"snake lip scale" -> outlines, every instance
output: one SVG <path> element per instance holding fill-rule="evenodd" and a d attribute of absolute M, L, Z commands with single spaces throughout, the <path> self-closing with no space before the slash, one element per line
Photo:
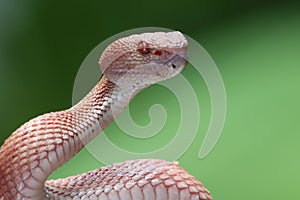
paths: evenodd
<path fill-rule="evenodd" d="M 150 159 L 127 160 L 74 176 L 53 180 L 47 180 L 50 174 L 69 160 L 113 121 L 116 116 L 126 107 L 134 95 L 150 85 L 177 75 L 184 69 L 187 63 L 187 50 L 188 42 L 182 33 L 176 32 L 159 32 L 136 34 L 116 40 L 104 50 L 99 60 L 100 67 L 103 73 L 102 77 L 92 90 L 79 102 L 71 108 L 61 111 L 47 113 L 30 120 L 13 132 L 0 148 L 0 200 L 40 200 L 49 199 L 117 200 L 212 200 L 210 193 L 198 180 L 182 168 L 178 166 L 178 162 L 172 162 L 149 158 Z"/>

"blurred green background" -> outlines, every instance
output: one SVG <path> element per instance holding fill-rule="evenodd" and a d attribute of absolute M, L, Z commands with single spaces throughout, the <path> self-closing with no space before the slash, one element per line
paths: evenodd
<path fill-rule="evenodd" d="M 183 72 L 186 77 L 191 77 L 194 86 L 199 86 L 199 103 L 201 107 L 201 122 L 199 132 L 192 145 L 179 160 L 182 166 L 206 185 L 215 199 L 231 200 L 236 199 L 300 199 L 299 188 L 300 172 L 300 131 L 299 119 L 300 115 L 300 96 L 299 92 L 300 80 L 300 4 L 290 1 L 192 1 L 125 1 L 121 2 L 81 1 L 14 1 L 0 1 L 0 145 L 18 127 L 31 118 L 46 112 L 64 109 L 71 106 L 73 84 L 79 67 L 86 56 L 97 44 L 114 34 L 133 28 L 150 26 L 163 27 L 179 30 L 197 40 L 208 52 L 216 63 L 223 77 L 227 96 L 227 116 L 224 129 L 219 141 L 211 153 L 203 161 L 197 158 L 210 115 L 209 98 L 204 82 L 189 68 Z M 66 165 L 55 172 L 51 178 L 77 174 L 102 165 L 84 150 Z M 117 145 L 133 150 L 146 151 L 155 145 L 160 146 L 166 142 L 170 135 L 159 138 L 152 138 L 150 144 L 125 138 L 113 123 L 107 130 L 107 134 Z M 130 108 L 134 119 L 141 124 L 148 122 L 148 105 L 143 109 L 144 104 L 157 103 L 157 95 L 152 95 L 161 92 L 159 86 L 153 86 L 137 96 Z M 165 91 L 158 101 L 164 104 L 172 116 L 166 124 L 166 132 L 173 130 L 178 121 L 178 103 Z"/>

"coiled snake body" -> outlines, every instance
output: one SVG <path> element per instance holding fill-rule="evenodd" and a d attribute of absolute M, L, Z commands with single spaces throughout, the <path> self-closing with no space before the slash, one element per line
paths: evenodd
<path fill-rule="evenodd" d="M 126 107 L 135 94 L 151 84 L 161 81 L 176 75 L 185 67 L 187 56 L 187 42 L 184 36 L 179 32 L 156 32 L 129 36 L 118 40 L 109 45 L 100 58 L 99 63 L 104 75 L 97 85 L 79 103 L 67 110 L 45 114 L 31 120 L 20 127 L 7 139 L 0 149 L 0 199 L 10 200 L 15 199 L 92 199 L 130 200 L 134 199 L 141 200 L 168 199 L 172 200 L 195 199 L 212 199 L 207 189 L 195 178 L 178 166 L 176 162 L 170 162 L 153 159 L 146 159 L 127 161 L 98 169 L 79 175 L 57 180 L 47 180 L 48 176 L 55 170 L 71 158 L 86 144 L 113 121 L 116 116 Z"/>

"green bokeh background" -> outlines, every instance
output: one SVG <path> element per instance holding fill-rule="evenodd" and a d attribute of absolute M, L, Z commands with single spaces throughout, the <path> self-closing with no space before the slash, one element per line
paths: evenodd
<path fill-rule="evenodd" d="M 149 26 L 164 27 L 179 30 L 197 40 L 209 53 L 219 68 L 225 84 L 227 97 L 227 117 L 221 137 L 212 152 L 203 161 L 196 158 L 210 119 L 209 95 L 202 78 L 195 73 L 192 68 L 188 68 L 183 72 L 200 92 L 198 96 L 201 109 L 201 122 L 199 132 L 192 145 L 179 160 L 181 165 L 205 184 L 215 199 L 231 200 L 236 199 L 299 199 L 300 161 L 299 157 L 300 147 L 299 119 L 300 115 L 300 96 L 299 92 L 300 80 L 300 6 L 297 2 L 263 1 L 175 1 L 169 2 L 168 1 L 125 1 L 121 2 L 81 1 L 0 1 L 0 145 L 18 127 L 29 119 L 46 112 L 68 108 L 72 103 L 72 90 L 77 71 L 85 56 L 99 43 L 112 35 L 132 28 Z M 165 106 L 170 116 L 162 133 L 175 131 L 180 115 L 178 103 L 169 92 L 158 86 L 154 86 L 146 90 L 135 98 L 130 108 L 133 118 L 141 125 L 149 123 L 148 109 L 151 104 L 160 103 Z M 143 152 L 163 146 L 172 136 L 167 134 L 158 136 L 150 141 L 136 140 L 124 136 L 116 125 L 112 124 L 107 131 L 108 137 L 119 146 L 129 150 Z M 63 177 L 103 166 L 84 149 L 72 160 L 53 174 L 52 178 Z"/>

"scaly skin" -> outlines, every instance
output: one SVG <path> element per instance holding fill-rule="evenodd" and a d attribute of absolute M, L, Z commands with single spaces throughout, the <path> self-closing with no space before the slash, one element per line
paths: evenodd
<path fill-rule="evenodd" d="M 73 157 L 80 149 L 111 123 L 118 114 L 127 106 L 129 102 L 139 91 L 148 86 L 176 75 L 185 67 L 187 56 L 187 41 L 181 33 L 177 32 L 165 33 L 157 32 L 130 36 L 116 41 L 107 47 L 101 57 L 99 63 L 104 75 L 97 85 L 90 91 L 88 95 L 76 105 L 67 110 L 45 114 L 31 120 L 20 127 L 8 138 L 0 149 L 0 199 L 85 199 L 110 199 L 114 200 L 147 199 L 168 199 L 172 200 L 197 199 L 212 199 L 208 191 L 201 183 L 175 163 L 153 159 L 147 159 L 127 161 L 98 169 L 79 175 L 57 180 L 47 180 L 48 176 L 56 169 Z"/>

